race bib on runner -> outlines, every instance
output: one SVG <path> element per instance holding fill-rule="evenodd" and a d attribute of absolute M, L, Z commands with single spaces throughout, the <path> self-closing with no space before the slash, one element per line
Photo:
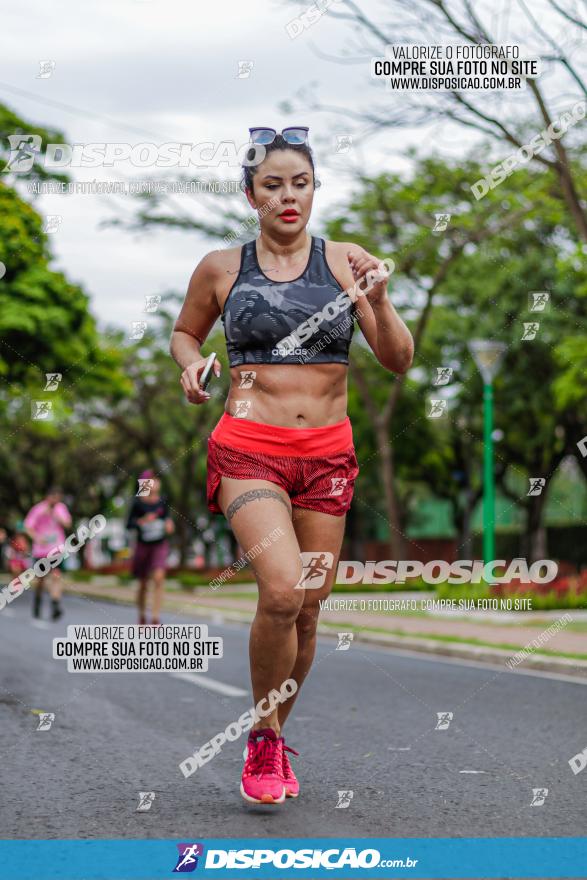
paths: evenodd
<path fill-rule="evenodd" d="M 156 519 L 144 524 L 141 529 L 141 536 L 143 541 L 153 541 L 161 539 L 165 534 L 165 523 L 163 519 Z"/>

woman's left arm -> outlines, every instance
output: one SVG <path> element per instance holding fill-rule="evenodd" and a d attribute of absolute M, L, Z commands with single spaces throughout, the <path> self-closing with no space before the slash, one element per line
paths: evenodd
<path fill-rule="evenodd" d="M 389 371 L 401 374 L 406 373 L 412 363 L 414 355 L 414 345 L 411 333 L 396 311 L 389 298 L 387 289 L 389 273 L 381 261 L 357 245 L 350 245 L 347 251 L 347 259 L 354 281 L 354 293 L 356 294 L 357 320 L 363 334 L 378 361 Z"/>

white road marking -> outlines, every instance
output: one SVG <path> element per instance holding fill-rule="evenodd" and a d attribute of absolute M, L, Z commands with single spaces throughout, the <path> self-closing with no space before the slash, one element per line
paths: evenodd
<path fill-rule="evenodd" d="M 172 671 L 168 674 L 173 677 L 212 691 L 219 693 L 225 696 L 236 697 L 243 697 L 248 695 L 248 692 L 240 688 L 221 682 L 206 675 L 200 675 L 196 673 L 177 671 Z"/>
<path fill-rule="evenodd" d="M 31 626 L 35 627 L 36 628 L 45 630 L 51 628 L 50 624 L 44 621 L 40 620 L 31 620 L 30 622 Z"/>
<path fill-rule="evenodd" d="M 460 770 L 459 773 L 466 774 L 486 774 L 487 772 L 488 771 L 478 770 Z"/>
<path fill-rule="evenodd" d="M 409 747 L 388 747 L 388 750 L 401 751 L 406 751 L 411 750 L 411 749 L 410 745 Z"/>

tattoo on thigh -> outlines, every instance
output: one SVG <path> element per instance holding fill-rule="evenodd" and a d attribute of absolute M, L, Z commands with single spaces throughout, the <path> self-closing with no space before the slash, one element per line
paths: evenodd
<path fill-rule="evenodd" d="M 231 502 L 226 511 L 226 517 L 229 522 L 238 510 L 249 502 L 255 500 L 262 498 L 275 498 L 282 502 L 289 512 L 289 507 L 283 495 L 277 491 L 266 488 L 259 488 L 246 491 Z"/>

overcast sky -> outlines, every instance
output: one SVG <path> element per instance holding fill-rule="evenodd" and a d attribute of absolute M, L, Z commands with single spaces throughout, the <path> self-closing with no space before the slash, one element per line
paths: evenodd
<path fill-rule="evenodd" d="M 323 103 L 356 109 L 377 94 L 370 78 L 368 63 L 340 65 L 319 56 L 339 54 L 352 33 L 348 26 L 327 14 L 293 40 L 285 27 L 309 5 L 272 0 L 219 0 L 216 4 L 177 0 L 91 0 L 80 4 L 65 0 L 22 0 L 4 7 L 2 60 L 0 66 L 4 102 L 27 121 L 61 130 L 69 143 L 147 143 L 223 141 L 245 144 L 249 125 L 266 124 L 278 128 L 291 123 L 308 124 L 323 186 L 317 193 L 310 231 L 320 235 L 329 210 L 342 203 L 350 185 L 351 164 L 361 162 L 371 172 L 407 167 L 400 156 L 411 143 L 425 152 L 434 147 L 452 155 L 462 154 L 473 142 L 459 130 L 435 127 L 433 138 L 422 129 L 388 133 L 365 143 L 357 139 L 347 156 L 335 154 L 336 137 L 350 133 L 344 118 L 309 110 L 287 115 L 279 111 L 279 104 L 309 84 Z M 60 228 L 51 238 L 55 265 L 90 294 L 93 312 L 101 321 L 126 326 L 141 317 L 145 296 L 175 290 L 183 294 L 198 259 L 218 244 L 196 233 L 159 230 L 138 234 L 99 227 L 106 218 L 132 213 L 132 198 L 85 194 L 41 196 L 35 204 L 43 214 L 58 214 L 63 217 Z M 154 176 L 126 162 L 112 168 L 71 169 L 73 180 L 127 180 Z M 197 195 L 175 195 L 177 210 L 197 211 Z M 38 78 L 40 60 L 56 62 L 50 77 Z M 238 178 L 238 169 L 222 166 L 213 172 L 224 178 Z M 382 6 L 379 0 L 365 0 L 361 7 L 377 15 Z M 253 61 L 249 77 L 238 77 L 239 62 Z M 174 173 L 174 169 L 157 169 L 157 180 Z"/>

